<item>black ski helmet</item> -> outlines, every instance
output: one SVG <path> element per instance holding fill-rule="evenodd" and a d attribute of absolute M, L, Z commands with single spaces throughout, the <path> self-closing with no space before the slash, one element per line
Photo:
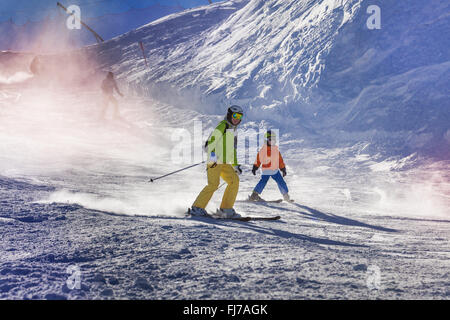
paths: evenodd
<path fill-rule="evenodd" d="M 264 136 L 266 140 L 272 139 L 274 140 L 276 139 L 276 135 L 274 131 L 273 133 L 273 131 L 269 129 L 269 131 L 268 129 Z"/>
<path fill-rule="evenodd" d="M 244 114 L 243 110 L 240 106 L 234 105 L 232 105 L 232 106 L 228 108 L 227 115 L 227 121 L 230 123 L 232 123 L 232 116 L 234 113 L 238 113 L 243 115 Z"/>

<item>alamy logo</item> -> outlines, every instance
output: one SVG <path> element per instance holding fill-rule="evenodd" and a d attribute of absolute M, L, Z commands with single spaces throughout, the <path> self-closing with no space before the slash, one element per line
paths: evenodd
<path fill-rule="evenodd" d="M 68 29 L 72 30 L 77 29 L 81 29 L 81 10 L 79 6 L 75 5 L 71 5 L 67 8 L 67 12 L 71 15 L 67 18 L 66 23 L 66 25 Z"/>
<path fill-rule="evenodd" d="M 367 9 L 367 13 L 372 15 L 366 20 L 366 25 L 369 30 L 377 29 L 381 29 L 381 10 L 379 6 L 375 5 L 370 5 Z"/>
<path fill-rule="evenodd" d="M 223 133 L 218 130 L 208 129 L 212 131 L 210 136 L 205 135 L 201 121 L 193 121 L 193 133 L 185 128 L 181 128 L 172 131 L 171 137 L 171 141 L 175 143 L 171 151 L 171 162 L 174 164 L 190 163 L 203 161 L 204 152 L 211 153 L 210 149 L 214 149 L 215 156 L 223 162 L 230 163 L 234 163 L 234 151 L 236 148 L 236 156 L 239 164 L 253 164 L 260 150 L 265 144 L 267 140 L 265 136 L 266 130 L 246 129 L 238 129 L 235 131 L 228 129 Z M 270 129 L 274 133 L 272 141 L 273 145 L 279 145 L 279 129 Z M 276 166 L 280 158 L 274 157 L 270 158 L 268 154 L 264 159 Z M 214 136 L 214 140 L 206 148 L 206 141 L 210 141 Z M 219 143 L 220 147 L 216 147 Z"/>
<path fill-rule="evenodd" d="M 79 267 L 75 265 L 67 266 L 66 273 L 70 275 L 68 279 L 66 281 L 67 288 L 71 290 L 77 289 L 81 289 L 81 271 Z"/>

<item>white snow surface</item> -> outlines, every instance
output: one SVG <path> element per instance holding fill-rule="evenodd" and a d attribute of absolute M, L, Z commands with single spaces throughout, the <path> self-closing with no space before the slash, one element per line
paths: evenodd
<path fill-rule="evenodd" d="M 272 125 L 300 134 L 313 132 L 327 138 L 320 141 L 328 147 L 342 141 L 359 141 L 362 136 L 381 144 L 386 142 L 386 132 L 391 138 L 390 146 L 383 151 L 389 154 L 421 152 L 448 159 L 450 147 L 445 137 L 450 120 L 449 71 L 450 64 L 449 40 L 440 36 L 447 32 L 450 16 L 441 14 L 449 10 L 449 2 L 442 0 L 424 1 L 385 1 L 380 5 L 382 29 L 368 30 L 366 23 L 370 16 L 365 10 L 374 3 L 367 0 L 315 0 L 295 1 L 273 0 L 238 0 L 221 2 L 168 16 L 88 50 L 93 56 L 100 56 L 104 68 L 114 70 L 122 78 L 147 88 L 152 96 L 171 104 L 203 112 L 219 114 L 225 105 L 235 103 L 245 105 L 248 117 L 259 121 L 270 120 Z M 145 66 L 137 41 L 143 41 L 150 67 Z M 419 137 L 427 133 L 426 141 Z"/>
<path fill-rule="evenodd" d="M 280 146 L 288 166 L 287 183 L 296 202 L 266 205 L 237 202 L 235 208 L 244 215 L 263 216 L 281 215 L 280 221 L 233 222 L 183 217 L 184 213 L 206 182 L 205 171 L 202 165 L 151 183 L 149 178 L 180 168 L 182 164 L 171 164 L 171 153 L 175 142 L 169 137 L 183 122 L 187 129 L 195 118 L 215 123 L 217 117 L 181 110 L 157 101 L 127 95 L 127 100 L 120 100 L 123 120 L 98 121 L 98 92 L 71 93 L 49 92 L 45 94 L 52 103 L 35 104 L 35 90 L 24 90 L 18 100 L 10 91 L 8 103 L 3 98 L 0 167 L 0 232 L 1 236 L 0 299 L 356 299 L 401 299 L 410 298 L 447 299 L 450 250 L 448 200 L 448 171 L 443 171 L 442 163 L 435 163 L 428 168 L 405 170 L 390 170 L 409 163 L 410 159 L 381 161 L 364 154 L 365 145 L 347 149 L 302 148 L 300 142 L 285 140 Z M 239 200 L 245 199 L 257 182 L 247 164 L 241 180 Z M 80 289 L 68 287 L 68 268 L 75 268 L 81 271 Z M 281 198 L 274 183 L 270 182 L 262 196 L 268 199 Z M 221 188 L 213 198 L 207 210 L 213 211 L 220 205 Z"/>

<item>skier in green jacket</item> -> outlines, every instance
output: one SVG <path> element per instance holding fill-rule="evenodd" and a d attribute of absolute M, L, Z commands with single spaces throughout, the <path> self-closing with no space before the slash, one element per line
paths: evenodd
<path fill-rule="evenodd" d="M 220 178 L 224 179 L 228 185 L 224 193 L 220 209 L 217 210 L 216 215 L 222 218 L 235 218 L 241 216 L 235 212 L 233 207 L 236 199 L 239 187 L 239 175 L 242 171 L 237 161 L 237 140 L 236 131 L 237 127 L 241 122 L 243 115 L 243 111 L 241 107 L 234 105 L 229 108 L 225 119 L 220 122 L 211 135 L 205 145 L 208 159 L 207 164 L 207 170 L 208 184 L 199 194 L 189 211 L 193 215 L 207 215 L 205 208 L 216 190 L 217 190 L 220 182 Z"/>

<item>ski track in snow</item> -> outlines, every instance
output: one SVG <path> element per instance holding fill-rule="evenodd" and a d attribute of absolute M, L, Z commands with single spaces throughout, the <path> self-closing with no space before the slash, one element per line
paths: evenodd
<path fill-rule="evenodd" d="M 47 105 L 33 105 L 35 113 L 26 108 L 30 92 L 24 91 L 15 107 L 2 109 L 1 147 L 11 152 L 1 154 L 0 203 L 1 260 L 0 265 L 0 299 L 301 299 L 305 298 L 324 299 L 449 299 L 450 223 L 445 206 L 440 217 L 427 212 L 413 212 L 401 200 L 396 207 L 386 202 L 392 193 L 382 184 L 391 181 L 393 190 L 398 192 L 399 186 L 394 184 L 395 172 L 383 170 L 399 163 L 377 162 L 361 153 L 354 158 L 355 150 L 339 149 L 332 150 L 300 148 L 301 144 L 281 145 L 288 167 L 287 181 L 296 203 L 266 204 L 237 203 L 236 209 L 247 215 L 280 215 L 282 220 L 245 222 L 184 218 L 183 214 L 206 182 L 204 168 L 198 167 L 150 184 L 148 179 L 181 166 L 170 163 L 170 151 L 173 145 L 167 133 L 182 124 L 188 128 L 195 118 L 215 122 L 216 116 L 202 117 L 195 112 L 180 110 L 158 102 L 129 95 L 127 100 L 121 100 L 122 122 L 97 122 L 95 93 L 87 92 L 75 96 L 53 92 L 50 97 L 59 101 L 74 101 L 66 108 L 51 112 L 44 118 L 36 117 Z M 241 178 L 239 199 L 244 199 L 258 180 L 248 170 Z M 66 282 L 70 275 L 67 270 L 75 265 L 81 272 L 81 289 L 70 289 Z M 268 199 L 280 198 L 275 185 L 270 181 L 263 196 Z M 219 206 L 222 191 L 218 190 L 208 208 L 212 210 Z M 34 134 L 31 143 L 26 133 L 46 124 L 53 124 Z M 406 173 L 404 187 L 414 185 Z M 81 106 L 76 115 L 70 110 L 76 105 Z M 388 193 L 386 199 L 379 195 L 383 190 Z M 20 145 L 33 146 L 25 151 Z"/>

